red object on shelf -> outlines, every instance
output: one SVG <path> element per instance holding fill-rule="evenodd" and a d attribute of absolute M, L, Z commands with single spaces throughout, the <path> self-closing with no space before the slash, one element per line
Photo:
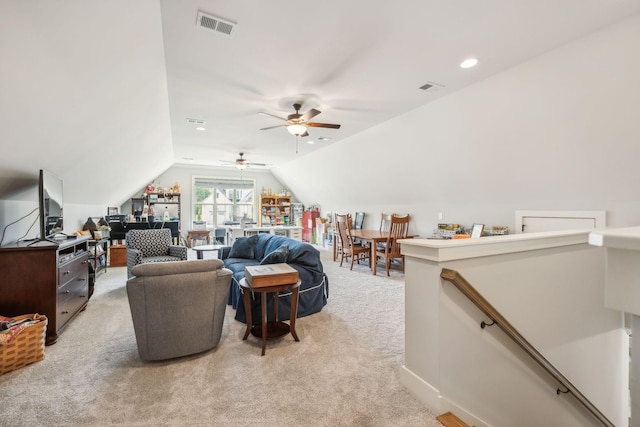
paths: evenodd
<path fill-rule="evenodd" d="M 311 242 L 312 233 L 315 228 L 315 222 L 319 215 L 318 211 L 303 211 L 302 218 L 302 228 L 303 226 L 302 235 L 302 242 Z"/>

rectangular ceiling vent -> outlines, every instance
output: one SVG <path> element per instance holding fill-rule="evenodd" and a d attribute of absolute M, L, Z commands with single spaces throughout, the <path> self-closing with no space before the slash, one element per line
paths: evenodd
<path fill-rule="evenodd" d="M 205 13 L 199 10 L 197 16 L 197 21 L 196 25 L 201 28 L 207 30 L 213 31 L 217 33 L 229 36 L 232 36 L 238 23 L 233 22 Z"/>
<path fill-rule="evenodd" d="M 444 85 L 433 82 L 427 82 L 419 88 L 419 89 L 430 92 L 435 92 L 445 87 Z"/>
<path fill-rule="evenodd" d="M 202 125 L 206 124 L 206 120 L 197 119 L 191 118 L 186 118 L 187 123 L 192 124 Z"/>

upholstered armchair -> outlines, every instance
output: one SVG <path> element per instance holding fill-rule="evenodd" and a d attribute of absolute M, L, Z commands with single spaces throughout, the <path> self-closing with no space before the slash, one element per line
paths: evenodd
<path fill-rule="evenodd" d="M 173 245 L 171 229 L 161 229 L 137 230 L 131 230 L 127 232 L 125 237 L 127 258 L 127 272 L 128 278 L 133 277 L 132 268 L 137 265 L 145 263 L 170 261 L 187 260 L 187 246 Z"/>
<path fill-rule="evenodd" d="M 215 347 L 220 342 L 225 316 L 225 312 L 232 272 L 223 267 L 223 261 L 215 259 L 174 262 L 148 263 L 138 265 L 133 268 L 133 277 L 128 280 L 126 286 L 137 345 L 140 358 L 144 360 L 164 360 L 203 352 Z"/>

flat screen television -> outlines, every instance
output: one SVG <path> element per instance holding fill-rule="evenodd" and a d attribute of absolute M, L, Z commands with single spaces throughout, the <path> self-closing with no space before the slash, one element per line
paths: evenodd
<path fill-rule="evenodd" d="M 39 205 L 40 227 L 40 240 L 44 240 L 62 232 L 63 228 L 63 180 L 46 170 L 40 170 L 39 179 Z"/>

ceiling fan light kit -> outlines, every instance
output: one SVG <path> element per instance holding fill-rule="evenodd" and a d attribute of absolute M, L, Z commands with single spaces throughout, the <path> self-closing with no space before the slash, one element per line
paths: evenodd
<path fill-rule="evenodd" d="M 288 115 L 286 119 L 266 112 L 261 112 L 260 114 L 277 118 L 286 122 L 284 124 L 263 128 L 260 130 L 266 130 L 278 127 L 286 127 L 289 133 L 296 136 L 296 154 L 298 151 L 298 137 L 305 137 L 309 135 L 307 131 L 308 127 L 318 127 L 336 129 L 340 128 L 340 124 L 335 124 L 312 122 L 310 120 L 322 112 L 313 108 L 301 115 L 299 111 L 302 106 L 302 103 L 296 103 L 292 105 L 296 113 Z"/>
<path fill-rule="evenodd" d="M 290 124 L 292 125 L 287 125 L 287 129 L 290 133 L 294 135 L 299 136 L 303 135 L 307 130 L 307 129 L 304 125 L 298 124 Z"/>

